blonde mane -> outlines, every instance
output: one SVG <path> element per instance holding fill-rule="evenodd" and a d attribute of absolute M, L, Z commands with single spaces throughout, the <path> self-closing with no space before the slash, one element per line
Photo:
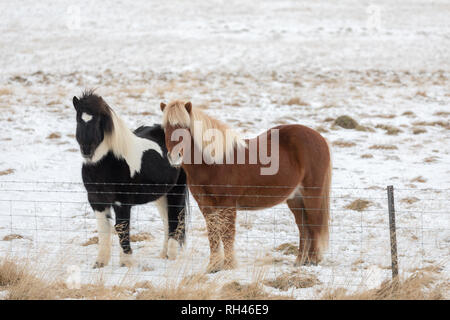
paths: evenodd
<path fill-rule="evenodd" d="M 236 147 L 246 147 L 245 141 L 241 138 L 239 134 L 233 130 L 226 124 L 207 115 L 207 114 L 196 108 L 192 107 L 190 113 L 187 112 L 184 101 L 175 100 L 169 103 L 164 109 L 162 126 L 164 127 L 168 124 L 174 126 L 178 126 L 182 128 L 189 128 L 194 142 L 197 147 L 203 150 L 208 146 L 211 147 L 211 143 L 215 151 L 220 153 L 215 155 L 215 158 L 219 158 L 224 159 L 226 155 L 233 154 Z M 224 139 L 222 143 L 216 139 L 212 142 L 209 140 L 204 138 L 206 132 L 211 129 L 220 131 Z M 198 124 L 201 124 L 201 132 L 198 128 Z"/>

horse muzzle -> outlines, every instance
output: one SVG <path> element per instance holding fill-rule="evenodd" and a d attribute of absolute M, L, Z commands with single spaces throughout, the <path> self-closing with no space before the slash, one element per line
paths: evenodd
<path fill-rule="evenodd" d="M 176 159 L 173 159 L 170 152 L 168 152 L 167 155 L 168 160 L 171 166 L 175 167 L 177 168 L 181 166 L 182 162 L 182 155 L 181 157 L 179 153 Z"/>

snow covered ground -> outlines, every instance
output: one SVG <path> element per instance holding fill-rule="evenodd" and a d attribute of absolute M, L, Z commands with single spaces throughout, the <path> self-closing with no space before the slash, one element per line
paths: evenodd
<path fill-rule="evenodd" d="M 449 278 L 450 216 L 450 89 L 450 3 L 446 1 L 325 1 L 193 1 L 115 1 L 100 5 L 95 1 L 40 1 L 0 1 L 0 255 L 39 256 L 39 260 L 65 277 L 73 265 L 79 267 L 86 283 L 102 274 L 108 283 L 116 283 L 125 275 L 156 282 L 204 270 L 209 252 L 204 221 L 193 199 L 187 248 L 176 262 L 159 259 L 163 233 L 161 221 L 154 205 L 136 207 L 131 215 L 133 234 L 148 232 L 147 240 L 133 243 L 137 264 L 131 271 L 118 267 L 118 246 L 116 241 L 111 265 L 100 271 L 90 269 L 95 260 L 97 245 L 82 245 L 96 234 L 95 218 L 87 203 L 80 176 L 81 160 L 75 139 L 75 113 L 70 101 L 85 88 L 95 88 L 131 128 L 160 122 L 159 102 L 176 98 L 189 99 L 195 106 L 203 106 L 208 113 L 228 123 L 246 136 L 252 136 L 277 124 L 299 123 L 318 129 L 332 143 L 334 168 L 330 247 L 321 266 L 302 268 L 320 280 L 313 287 L 288 290 L 297 298 L 317 298 L 326 287 L 345 287 L 352 289 L 376 285 L 391 275 L 386 186 L 395 185 L 400 271 L 406 275 L 418 268 L 440 264 L 443 281 Z M 293 270 L 294 255 L 286 255 L 274 249 L 285 243 L 297 244 L 298 234 L 292 215 L 285 205 L 265 210 L 239 213 L 236 250 L 239 268 L 209 276 L 212 280 L 227 282 L 234 280 L 251 281 L 257 269 L 264 269 L 268 279 Z M 336 127 L 333 120 L 342 115 L 352 116 L 361 126 L 359 130 Z M 357 199 L 370 201 L 362 212 L 345 207 Z M 286 293 L 267 286 L 266 291 Z"/>

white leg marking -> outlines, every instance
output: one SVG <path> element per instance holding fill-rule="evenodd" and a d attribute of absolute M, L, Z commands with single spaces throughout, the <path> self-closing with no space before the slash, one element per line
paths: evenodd
<path fill-rule="evenodd" d="M 164 196 L 159 198 L 159 199 L 155 201 L 157 207 L 163 221 L 164 229 L 164 238 L 163 247 L 160 255 L 162 259 L 163 258 L 167 258 L 168 248 L 168 235 L 169 231 L 168 214 L 168 209 L 167 198 L 168 197 Z"/>
<path fill-rule="evenodd" d="M 179 244 L 178 243 L 175 239 L 171 238 L 168 241 L 168 248 L 167 255 L 169 260 L 175 260 L 177 256 Z"/>
<path fill-rule="evenodd" d="M 96 267 L 101 267 L 106 266 L 109 262 L 111 255 L 111 242 L 112 226 L 109 219 L 106 217 L 110 215 L 110 210 L 109 208 L 104 211 L 95 211 L 97 222 L 97 226 L 99 242 L 98 256 L 96 262 Z"/>
<path fill-rule="evenodd" d="M 132 254 L 127 254 L 122 251 L 124 250 L 120 250 L 120 261 L 119 263 L 121 267 L 128 267 L 128 268 L 133 266 L 133 259 Z"/>

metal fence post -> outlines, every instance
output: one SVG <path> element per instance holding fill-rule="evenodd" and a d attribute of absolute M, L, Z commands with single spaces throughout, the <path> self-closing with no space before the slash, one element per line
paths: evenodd
<path fill-rule="evenodd" d="M 394 189 L 392 185 L 387 187 L 388 202 L 389 218 L 390 239 L 391 249 L 392 278 L 394 279 L 398 277 L 398 267 L 397 246 L 396 233 L 395 218 L 394 195 Z"/>

